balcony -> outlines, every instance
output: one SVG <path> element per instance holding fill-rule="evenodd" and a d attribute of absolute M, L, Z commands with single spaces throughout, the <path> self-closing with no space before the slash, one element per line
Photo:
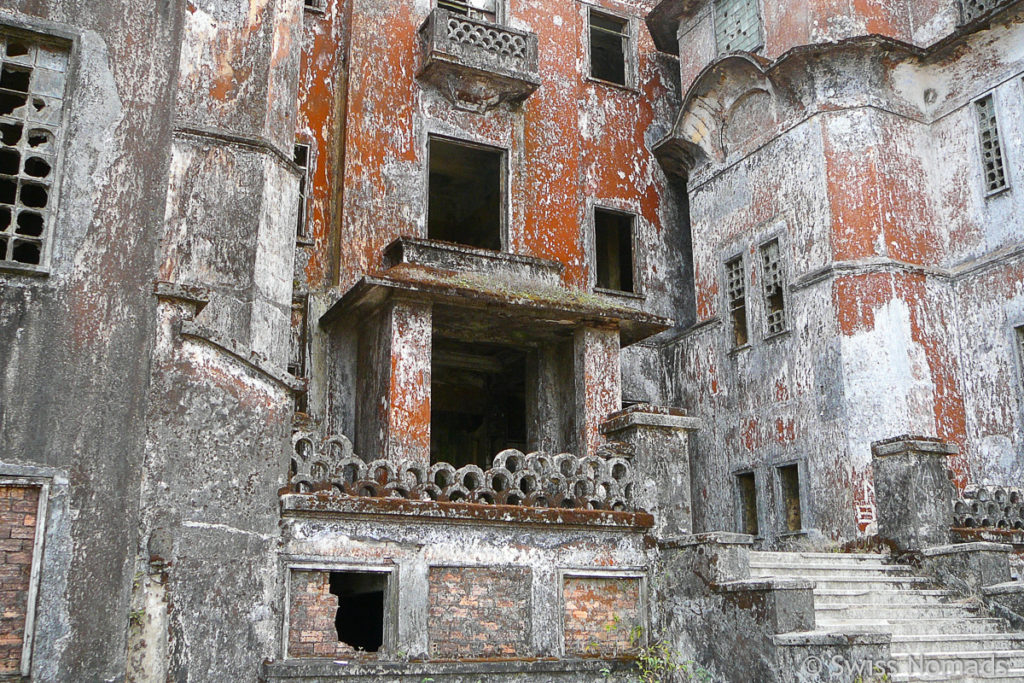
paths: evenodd
<path fill-rule="evenodd" d="M 538 62 L 538 43 L 536 35 L 465 16 L 442 8 L 434 9 L 419 30 L 423 54 L 422 64 L 417 76 L 419 80 L 436 88 L 458 108 L 483 113 L 505 103 L 517 103 L 526 99 L 540 84 Z"/>

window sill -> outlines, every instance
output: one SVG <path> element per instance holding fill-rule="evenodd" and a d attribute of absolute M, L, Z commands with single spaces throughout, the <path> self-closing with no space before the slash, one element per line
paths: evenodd
<path fill-rule="evenodd" d="M 748 343 L 741 346 L 731 348 L 728 355 L 737 355 L 752 348 L 752 344 Z"/>
<path fill-rule="evenodd" d="M 629 299 L 642 301 L 646 299 L 646 297 L 643 293 L 631 292 L 622 290 L 606 289 L 607 288 L 594 287 L 593 291 L 598 294 Z"/>
<path fill-rule="evenodd" d="M 806 530 L 802 530 L 798 531 L 791 531 L 779 532 L 778 535 L 779 538 L 791 538 L 802 537 L 806 536 L 807 532 Z"/>
<path fill-rule="evenodd" d="M 49 269 L 41 266 L 36 266 L 25 264 L 21 264 L 13 262 L 0 262 L 0 272 L 8 273 L 14 275 L 22 275 L 34 277 L 47 277 L 50 273 Z"/>
<path fill-rule="evenodd" d="M 986 191 L 984 196 L 986 200 L 994 198 L 1009 192 L 1011 189 L 1011 185 L 1008 184 L 1003 187 L 992 191 Z"/>
<path fill-rule="evenodd" d="M 587 76 L 586 79 L 589 82 L 616 89 L 636 94 L 640 93 L 638 86 L 627 84 L 622 84 L 602 79 L 592 76 Z"/>
<path fill-rule="evenodd" d="M 303 247 L 309 247 L 314 245 L 315 243 L 313 239 L 306 237 L 296 237 L 296 246 Z"/>
<path fill-rule="evenodd" d="M 304 5 L 303 9 L 307 12 L 315 14 L 324 15 L 326 14 L 326 8 L 323 6 L 316 6 Z"/>
<path fill-rule="evenodd" d="M 786 337 L 790 335 L 792 330 L 789 328 L 766 336 L 762 339 L 766 342 L 770 342 L 778 340 Z"/>

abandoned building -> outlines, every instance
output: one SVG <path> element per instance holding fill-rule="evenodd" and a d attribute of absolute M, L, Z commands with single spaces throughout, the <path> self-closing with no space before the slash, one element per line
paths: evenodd
<path fill-rule="evenodd" d="M 719 682 L 1024 680 L 1024 0 L 155 0 L 0 0 L 0 678 L 42 681 L 637 681 L 637 654 L 696 663 Z"/>

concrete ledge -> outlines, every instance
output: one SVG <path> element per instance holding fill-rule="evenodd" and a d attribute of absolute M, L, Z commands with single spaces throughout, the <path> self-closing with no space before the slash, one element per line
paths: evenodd
<path fill-rule="evenodd" d="M 901 436 L 872 443 L 872 452 L 875 457 L 886 457 L 910 453 L 941 456 L 956 455 L 959 451 L 959 447 L 931 437 L 909 436 Z"/>
<path fill-rule="evenodd" d="M 553 286 L 559 286 L 563 265 L 557 261 L 470 247 L 447 242 L 406 237 L 401 237 L 387 246 L 384 251 L 384 269 L 405 263 L 455 271 L 474 271 L 489 274 L 500 272 L 509 276 L 530 281 L 538 281 Z"/>
<path fill-rule="evenodd" d="M 734 545 L 753 545 L 755 537 L 750 535 L 726 532 L 709 532 L 666 539 L 660 541 L 659 546 L 666 549 L 675 548 L 683 548 L 700 545 L 709 544 Z"/>
<path fill-rule="evenodd" d="M 233 340 L 226 337 L 217 331 L 189 320 L 181 322 L 180 336 L 203 342 L 241 363 L 266 378 L 292 392 L 299 392 L 306 391 L 307 385 L 306 381 L 295 377 L 283 370 L 270 364 L 265 358 L 253 351 L 242 347 Z"/>
<path fill-rule="evenodd" d="M 815 585 L 814 581 L 795 579 L 756 579 L 752 580 L 733 581 L 720 584 L 716 587 L 720 592 L 731 593 L 749 591 L 784 590 L 813 590 Z"/>
<path fill-rule="evenodd" d="M 1024 594 L 1024 582 L 1020 581 L 1011 581 L 982 588 L 983 595 L 987 596 L 1020 595 Z"/>
<path fill-rule="evenodd" d="M 781 634 L 774 636 L 774 643 L 779 646 L 835 646 L 858 645 L 887 645 L 891 643 L 892 633 L 882 633 L 868 630 L 860 631 L 853 631 L 832 632 L 818 631 L 800 632 Z"/>
<path fill-rule="evenodd" d="M 622 431 L 631 427 L 654 427 L 693 431 L 700 429 L 702 422 L 697 418 L 672 412 L 651 406 L 634 406 L 629 409 L 613 414 L 600 427 L 602 434 L 611 434 Z"/>
<path fill-rule="evenodd" d="M 261 679 L 272 681 L 298 681 L 337 678 L 362 678 L 373 681 L 388 680 L 412 680 L 418 683 L 425 679 L 454 680 L 470 677 L 474 680 L 498 680 L 508 677 L 517 680 L 531 680 L 534 675 L 537 681 L 561 680 L 568 681 L 580 680 L 579 675 L 600 678 L 603 668 L 618 673 L 631 668 L 631 663 L 605 660 L 500 660 L 445 662 L 348 662 L 325 659 L 293 659 L 280 662 L 264 662 Z"/>
<path fill-rule="evenodd" d="M 924 549 L 920 553 L 925 557 L 934 557 L 964 553 L 985 552 L 1003 552 L 1008 553 L 1013 552 L 1013 546 L 1006 544 L 987 542 L 974 542 L 970 543 L 954 544 L 940 546 L 936 546 Z"/>

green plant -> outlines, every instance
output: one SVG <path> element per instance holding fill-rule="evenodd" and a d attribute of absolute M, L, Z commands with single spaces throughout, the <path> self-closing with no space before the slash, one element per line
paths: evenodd
<path fill-rule="evenodd" d="M 635 664 L 637 671 L 637 680 L 641 683 L 660 683 L 670 680 L 705 683 L 711 683 L 713 679 L 711 673 L 692 660 L 684 660 L 678 652 L 672 649 L 663 641 L 658 641 L 638 650 Z"/>

